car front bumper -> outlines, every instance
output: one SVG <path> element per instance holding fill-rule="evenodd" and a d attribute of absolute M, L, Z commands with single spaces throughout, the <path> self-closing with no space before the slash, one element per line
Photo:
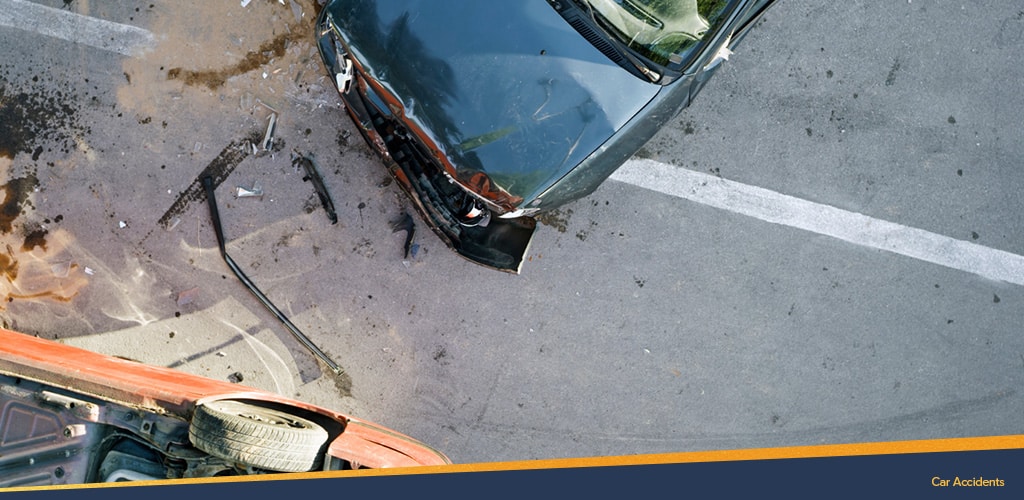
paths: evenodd
<path fill-rule="evenodd" d="M 476 263 L 498 270 L 514 273 L 519 272 L 536 227 L 536 220 L 530 216 L 505 218 L 496 215 L 487 218 L 485 223 L 466 225 L 452 208 L 450 199 L 463 189 L 446 174 L 437 155 L 440 149 L 431 146 L 428 136 L 401 118 L 400 103 L 370 77 L 358 60 L 352 57 L 330 17 L 329 8 L 324 8 L 317 24 L 318 47 L 325 66 L 341 97 L 348 113 L 367 142 L 380 156 L 390 173 L 410 197 L 422 218 L 441 239 L 458 254 Z"/>

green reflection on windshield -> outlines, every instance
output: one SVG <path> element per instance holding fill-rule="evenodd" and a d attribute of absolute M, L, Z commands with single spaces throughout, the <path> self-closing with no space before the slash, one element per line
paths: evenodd
<path fill-rule="evenodd" d="M 656 64 L 665 65 L 683 62 L 691 49 L 697 47 L 706 34 L 712 31 L 725 16 L 728 0 L 587 0 L 595 13 L 612 32 L 625 44 Z"/>

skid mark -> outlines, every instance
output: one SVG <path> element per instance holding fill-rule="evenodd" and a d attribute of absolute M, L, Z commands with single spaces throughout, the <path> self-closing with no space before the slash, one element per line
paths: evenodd
<path fill-rule="evenodd" d="M 202 179 L 207 176 L 212 176 L 215 187 L 222 183 L 241 162 L 250 154 L 251 144 L 258 142 L 260 138 L 260 132 L 255 132 L 249 138 L 232 141 L 201 171 L 189 186 L 176 199 L 168 210 L 158 219 L 158 225 L 166 228 L 171 226 L 175 218 L 185 213 L 193 202 L 206 200 L 204 188 L 202 184 Z"/>

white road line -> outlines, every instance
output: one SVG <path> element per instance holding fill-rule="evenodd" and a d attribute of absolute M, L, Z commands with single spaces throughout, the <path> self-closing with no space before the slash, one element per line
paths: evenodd
<path fill-rule="evenodd" d="M 0 0 L 0 26 L 19 29 L 82 44 L 128 56 L 134 55 L 153 46 L 155 41 L 153 34 L 145 29 L 95 18 L 56 8 L 44 6 L 25 0 Z"/>
<path fill-rule="evenodd" d="M 828 236 L 859 245 L 887 251 L 974 274 L 987 278 L 1024 286 L 1024 257 L 1014 254 L 910 227 L 790 196 L 765 189 L 736 182 L 647 159 L 634 159 L 629 161 L 612 175 L 611 179 L 739 214 Z"/>

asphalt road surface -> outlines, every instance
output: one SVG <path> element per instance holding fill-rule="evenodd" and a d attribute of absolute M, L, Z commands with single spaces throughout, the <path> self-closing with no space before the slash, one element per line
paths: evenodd
<path fill-rule="evenodd" d="M 458 463 L 1013 434 L 1024 432 L 1024 196 L 1024 92 L 1024 10 L 1013 2 L 883 1 L 820 2 L 781 0 L 691 106 L 592 196 L 544 217 L 520 276 L 497 273 L 461 260 L 420 224 L 411 258 L 402 259 L 404 236 L 389 225 L 411 208 L 341 110 L 312 45 L 314 2 L 117 2 L 0 0 L 0 154 L 3 321 L 14 329 L 120 356 L 273 390 L 384 424 L 434 445 Z M 218 251 L 200 179 L 213 174 L 230 255 L 290 319 L 346 370 L 340 377 L 327 372 L 230 273 Z M 339 213 L 332 225 L 303 172 L 291 163 L 292 153 L 314 156 Z M 253 155 L 250 142 L 261 139 L 272 113 L 277 117 L 276 140 L 268 154 Z M 240 187 L 263 196 L 238 197 Z"/>

